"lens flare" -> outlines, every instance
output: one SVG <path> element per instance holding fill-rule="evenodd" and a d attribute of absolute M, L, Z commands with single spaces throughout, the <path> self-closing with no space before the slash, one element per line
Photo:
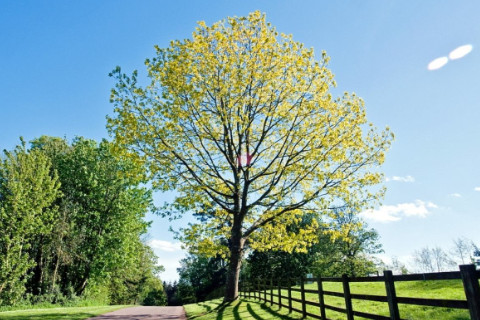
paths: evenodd
<path fill-rule="evenodd" d="M 473 48 L 472 45 L 468 44 L 467 45 L 463 45 L 458 47 L 449 53 L 449 58 L 452 60 L 459 59 L 465 56 L 472 51 Z"/>
<path fill-rule="evenodd" d="M 448 58 L 446 57 L 442 57 L 435 59 L 428 64 L 428 70 L 435 70 L 439 69 L 445 65 L 448 61 Z"/>

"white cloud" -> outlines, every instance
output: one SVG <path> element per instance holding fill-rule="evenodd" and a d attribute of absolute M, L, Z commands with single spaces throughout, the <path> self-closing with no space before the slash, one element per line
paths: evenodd
<path fill-rule="evenodd" d="M 437 58 L 431 61 L 427 66 L 428 70 L 436 70 L 441 68 L 447 64 L 449 60 L 454 60 L 462 58 L 468 54 L 472 51 L 473 47 L 471 44 L 466 44 L 468 45 L 463 45 L 458 47 L 450 52 L 447 58 L 446 56 L 445 56 Z"/>
<path fill-rule="evenodd" d="M 462 58 L 471 52 L 473 48 L 473 46 L 469 44 L 465 45 L 463 45 L 458 47 L 450 52 L 449 54 L 449 58 L 452 60 L 458 59 Z"/>
<path fill-rule="evenodd" d="M 171 257 L 165 258 L 167 257 L 159 257 L 158 260 L 158 264 L 163 266 L 165 270 L 165 271 L 160 274 L 160 277 L 162 281 L 170 282 L 177 281 L 179 280 L 179 276 L 177 272 L 177 269 L 181 267 L 180 260 L 186 257 L 183 253 L 182 255 Z"/>
<path fill-rule="evenodd" d="M 460 198 L 463 196 L 461 194 L 457 193 L 453 193 L 448 195 L 451 197 Z"/>
<path fill-rule="evenodd" d="M 480 187 L 476 187 L 475 186 L 474 191 L 476 191 L 480 192 Z"/>
<path fill-rule="evenodd" d="M 438 206 L 431 202 L 425 202 L 421 200 L 416 200 L 415 202 L 407 203 L 403 203 L 395 205 L 387 205 L 381 206 L 377 209 L 370 209 L 363 212 L 359 214 L 366 219 L 378 222 L 383 222 L 385 223 L 398 221 L 405 217 L 415 217 L 413 216 L 424 218 L 431 213 L 429 210 L 430 209 L 438 208 Z"/>
<path fill-rule="evenodd" d="M 151 248 L 160 250 L 161 251 L 172 252 L 181 250 L 181 244 L 177 242 L 178 243 L 173 243 L 173 242 L 155 239 L 150 241 L 149 240 L 148 244 Z"/>
<path fill-rule="evenodd" d="M 414 182 L 415 180 L 415 178 L 409 175 L 408 175 L 404 177 L 399 176 L 387 177 L 386 180 L 387 182 L 392 181 L 409 182 Z"/>
<path fill-rule="evenodd" d="M 153 249 L 155 253 L 158 258 L 158 264 L 163 266 L 166 270 L 160 274 L 160 278 L 164 281 L 171 282 L 178 281 L 179 277 L 177 270 L 180 266 L 180 260 L 184 258 L 187 254 L 185 250 L 181 249 L 181 244 L 177 242 L 155 239 L 150 240 L 146 243 Z"/>
<path fill-rule="evenodd" d="M 428 70 L 436 70 L 441 68 L 448 63 L 448 58 L 446 57 L 441 57 L 435 59 L 428 64 Z"/>

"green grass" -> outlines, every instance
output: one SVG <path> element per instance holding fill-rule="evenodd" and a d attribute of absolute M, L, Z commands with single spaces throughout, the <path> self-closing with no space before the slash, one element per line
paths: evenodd
<path fill-rule="evenodd" d="M 280 309 L 277 305 L 272 306 L 268 303 L 264 303 L 251 297 L 250 299 L 242 299 L 232 304 L 223 305 L 221 299 L 214 300 L 185 306 L 188 318 L 198 320 L 211 320 L 284 319 L 301 319 L 301 314 L 293 312 L 289 315 L 286 307 Z M 399 282 L 395 284 L 397 296 L 402 297 L 431 298 L 436 299 L 466 300 L 461 280 L 443 280 L 441 281 L 423 281 Z M 470 319 L 468 310 L 444 308 L 440 307 L 428 307 L 399 304 L 400 315 L 402 319 L 419 319 L 466 320 Z M 353 298 L 352 302 L 354 310 L 378 315 L 389 316 L 389 311 L 387 303 L 357 300 Z M 351 293 L 377 295 L 385 296 L 385 285 L 379 281 L 370 283 L 350 283 Z M 343 298 L 329 296 L 325 296 L 325 303 L 340 308 L 345 308 L 345 302 Z M 343 292 L 342 283 L 330 282 L 324 282 L 324 290 L 328 291 Z M 345 320 L 347 315 L 326 309 L 326 317 L 333 320 Z M 318 302 L 318 294 L 306 294 L 306 300 Z M 320 313 L 317 307 L 307 306 L 307 312 L 319 315 Z M 317 283 L 304 285 L 306 289 L 317 290 Z M 292 297 L 299 299 L 301 298 L 300 292 L 292 292 Z M 301 303 L 293 302 L 293 307 L 301 310 Z M 282 290 L 282 296 L 288 296 L 287 290 Z M 270 300 L 270 291 L 267 291 L 267 299 Z M 289 304 L 285 298 L 281 304 Z M 274 301 L 278 303 L 278 297 L 274 297 Z M 356 320 L 365 319 L 360 317 L 355 317 Z M 279 293 L 276 288 L 274 294 Z"/>
<path fill-rule="evenodd" d="M 129 306 L 122 306 L 118 305 L 116 306 L 110 306 L 68 307 L 54 308 L 36 309 L 20 310 L 0 312 L 0 320 L 21 320 L 25 319 L 34 320 L 79 320 L 84 319 L 116 310 L 124 308 Z"/>
<path fill-rule="evenodd" d="M 440 281 L 422 281 L 398 282 L 395 284 L 397 297 L 407 297 L 441 299 L 465 300 L 465 295 L 461 280 L 442 280 Z M 429 307 L 399 304 L 400 315 L 402 319 L 421 319 L 464 320 L 470 319 L 468 310 L 444 308 L 440 307 Z M 353 299 L 352 304 L 355 311 L 365 312 L 385 316 L 389 316 L 389 311 L 387 303 Z M 369 283 L 361 282 L 350 283 L 350 293 L 386 296 L 384 283 L 378 282 L 373 282 Z M 325 304 L 341 308 L 345 308 L 345 302 L 343 298 L 330 296 L 325 296 Z M 324 282 L 323 287 L 325 291 L 343 292 L 342 283 L 334 282 Z M 345 314 L 326 309 L 326 317 L 333 320 L 341 320 L 346 319 Z M 306 293 L 306 299 L 310 301 L 318 302 L 318 295 Z M 307 306 L 307 311 L 311 313 L 319 314 L 318 307 Z M 317 283 L 304 285 L 306 289 L 317 290 Z M 292 297 L 300 299 L 302 295 L 298 292 L 292 292 Z M 301 303 L 293 302 L 293 308 L 301 309 Z M 282 289 L 282 295 L 287 296 L 288 292 Z M 355 317 L 355 319 L 365 319 L 360 317 Z M 278 297 L 273 299 L 278 302 Z M 286 299 L 282 304 L 287 304 Z M 274 294 L 279 293 L 275 289 Z M 269 297 L 267 291 L 267 299 L 271 299 Z"/>
<path fill-rule="evenodd" d="M 263 319 L 283 319 L 287 320 L 302 319 L 301 314 L 293 313 L 288 316 L 288 310 L 274 307 L 271 308 L 267 305 L 261 303 L 252 299 L 241 299 L 229 304 L 222 304 L 222 299 L 217 299 L 195 304 L 184 305 L 188 320 L 241 320 L 254 319 L 258 320 Z"/>

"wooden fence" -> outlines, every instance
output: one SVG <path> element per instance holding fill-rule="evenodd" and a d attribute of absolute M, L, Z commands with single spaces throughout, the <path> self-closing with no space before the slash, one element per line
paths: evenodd
<path fill-rule="evenodd" d="M 280 279 L 274 284 L 273 280 L 268 281 L 261 279 L 250 282 L 243 281 L 240 286 L 240 297 L 253 298 L 281 307 L 288 308 L 289 312 L 295 311 L 301 313 L 304 318 L 308 316 L 317 319 L 328 319 L 326 315 L 328 309 L 346 314 L 346 320 L 354 320 L 355 316 L 370 319 L 388 320 L 386 319 L 401 320 L 398 304 L 453 308 L 458 309 L 469 309 L 471 320 L 480 320 L 480 290 L 479 285 L 480 271 L 476 270 L 474 265 L 460 265 L 460 271 L 454 272 L 447 272 L 405 275 L 393 275 L 391 271 L 384 271 L 384 276 L 368 277 L 354 277 L 328 278 L 322 277 L 303 279 Z M 462 279 L 466 300 L 412 298 L 408 297 L 397 297 L 394 283 L 404 281 L 441 280 L 457 280 Z M 352 306 L 352 299 L 364 300 L 388 303 L 390 316 L 377 315 L 354 310 Z M 386 296 L 363 294 L 354 294 L 349 291 L 351 282 L 385 282 Z M 325 304 L 325 296 L 343 297 L 345 301 L 345 309 Z M 343 286 L 343 292 L 335 292 L 323 290 L 324 282 L 341 282 Z M 305 289 L 306 280 L 317 282 L 317 289 Z M 306 293 L 318 295 L 318 302 L 306 300 Z M 318 307 L 318 313 L 307 312 L 307 305 Z M 292 297 L 292 292 L 300 292 L 300 299 Z M 292 302 L 301 303 L 301 309 L 293 307 Z M 288 295 L 282 295 L 282 290 L 286 291 Z M 293 287 L 296 283 L 300 284 L 298 288 Z"/>

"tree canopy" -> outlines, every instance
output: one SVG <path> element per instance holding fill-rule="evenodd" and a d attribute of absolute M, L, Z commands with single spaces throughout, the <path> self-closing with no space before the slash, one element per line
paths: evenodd
<path fill-rule="evenodd" d="M 108 127 L 120 152 L 135 161 L 146 165 L 155 187 L 161 190 L 175 190 L 177 197 L 164 211 L 173 215 L 187 213 L 205 214 L 207 219 L 184 230 L 183 240 L 191 251 L 214 256 L 220 253 L 230 261 L 225 299 L 230 301 L 237 297 L 238 274 L 245 247 L 261 250 L 305 251 L 310 244 L 316 241 L 317 221 L 294 233 L 288 231 L 288 226 L 297 223 L 306 212 L 322 216 L 334 208 L 348 208 L 357 211 L 366 206 L 373 206 L 383 192 L 383 188 L 369 188 L 381 182 L 382 176 L 376 169 L 381 165 L 392 138 L 391 132 L 387 129 L 380 131 L 367 121 L 364 102 L 354 94 L 347 93 L 336 99 L 329 92 L 335 84 L 331 71 L 327 68 L 328 58 L 325 52 L 318 56 L 288 35 L 280 34 L 267 22 L 264 14 L 254 12 L 245 17 L 228 18 L 209 26 L 201 21 L 190 39 L 172 41 L 167 48 L 156 47 L 156 57 L 146 60 L 150 84 L 144 87 L 138 84 L 136 71 L 130 76 L 124 75 L 119 67 L 112 73 L 117 83 L 111 94 L 115 115 L 108 119 Z"/>
<path fill-rule="evenodd" d="M 12 304 L 25 292 L 26 273 L 36 264 L 29 254 L 36 237 L 50 234 L 53 229 L 53 222 L 57 211 L 53 204 L 56 198 L 61 195 L 58 176 L 51 171 L 51 161 L 46 155 L 38 151 L 28 151 L 23 140 L 22 145 L 16 147 L 12 152 L 4 151 L 4 156 L 0 161 L 0 293 L 0 304 Z"/>
<path fill-rule="evenodd" d="M 140 168 L 130 160 L 118 159 L 112 152 L 112 144 L 105 140 L 99 143 L 85 138 L 76 138 L 70 145 L 65 139 L 43 136 L 32 141 L 30 150 L 24 142 L 12 151 L 6 151 L 0 161 L 0 304 L 16 304 L 23 298 L 26 303 L 47 301 L 57 303 L 76 297 L 94 296 L 99 291 L 105 295 L 103 302 L 124 303 L 165 303 L 162 284 L 158 276 L 157 258 L 142 240 L 148 225 L 144 217 L 151 203 L 151 192 L 141 185 L 143 179 Z"/>

